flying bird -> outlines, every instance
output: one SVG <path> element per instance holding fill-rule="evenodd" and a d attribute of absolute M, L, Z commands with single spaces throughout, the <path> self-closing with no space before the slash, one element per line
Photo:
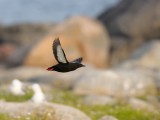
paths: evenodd
<path fill-rule="evenodd" d="M 81 63 L 82 61 L 82 57 L 81 57 L 70 62 L 68 62 L 68 61 L 65 54 L 63 49 L 62 48 L 60 43 L 59 38 L 56 38 L 53 43 L 52 48 L 54 56 L 58 63 L 58 64 L 55 65 L 48 68 L 46 69 L 50 71 L 64 72 L 68 72 L 76 70 L 77 68 L 84 67 L 83 63 L 82 65 Z"/>

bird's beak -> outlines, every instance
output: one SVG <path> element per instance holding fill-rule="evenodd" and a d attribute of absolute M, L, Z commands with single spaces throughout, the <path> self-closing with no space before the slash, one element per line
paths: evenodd
<path fill-rule="evenodd" d="M 54 67 L 50 67 L 45 70 L 51 71 L 55 70 L 52 68 Z"/>

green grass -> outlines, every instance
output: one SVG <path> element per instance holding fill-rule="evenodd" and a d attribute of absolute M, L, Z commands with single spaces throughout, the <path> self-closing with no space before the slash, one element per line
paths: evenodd
<path fill-rule="evenodd" d="M 30 115 L 22 116 L 10 116 L 7 114 L 1 114 L 0 112 L 0 120 L 57 120 L 55 119 L 54 119 L 54 115 L 48 115 L 47 113 L 45 114 L 44 112 L 43 116 L 39 114 L 35 113 Z"/>
<path fill-rule="evenodd" d="M 101 106 L 89 105 L 84 105 L 82 102 L 81 97 L 74 94 L 72 93 L 73 92 L 56 90 L 51 93 L 52 95 L 52 102 L 57 103 L 63 104 L 75 107 L 75 108 L 79 109 L 85 113 L 94 120 L 98 120 L 101 117 L 105 115 L 110 115 L 114 116 L 120 120 L 160 120 L 160 112 L 159 114 L 153 113 L 146 111 L 142 111 L 136 110 L 124 103 L 120 103 L 115 105 L 105 105 Z M 2 98 L 7 101 L 11 101 L 20 102 L 25 101 L 31 98 L 32 94 L 30 92 L 23 96 L 15 96 L 8 93 L 2 92 L 0 92 L 0 99 L 2 99 Z M 50 120 L 50 118 L 43 116 L 39 117 L 39 115 L 35 114 L 33 114 L 29 116 L 22 116 L 19 118 L 13 118 L 11 119 L 9 115 L 5 114 L 0 114 L 0 120 L 27 120 L 25 119 L 34 120 Z"/>
<path fill-rule="evenodd" d="M 81 98 L 68 91 L 54 91 L 53 96 L 53 102 L 54 102 L 67 105 L 72 106 L 79 109 L 84 112 L 89 116 L 93 119 L 91 120 L 97 120 L 101 117 L 105 115 L 111 115 L 115 116 L 119 120 L 160 120 L 160 112 L 159 114 L 151 113 L 148 111 L 141 111 L 133 109 L 133 108 L 126 104 L 122 103 L 120 103 L 116 105 L 100 105 L 96 106 L 94 105 L 84 105 L 81 100 Z"/>
<path fill-rule="evenodd" d="M 8 92 L 2 91 L 0 91 L 0 99 L 3 100 L 10 102 L 15 102 L 13 101 L 18 102 L 23 102 L 30 99 L 32 97 L 33 93 L 31 91 L 27 91 L 25 95 L 19 96 L 14 95 Z"/>

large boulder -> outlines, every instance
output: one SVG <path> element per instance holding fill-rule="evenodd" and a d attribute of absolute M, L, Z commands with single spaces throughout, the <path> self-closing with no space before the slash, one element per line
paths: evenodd
<path fill-rule="evenodd" d="M 116 35 L 125 37 L 138 38 L 142 38 L 146 39 L 160 37 L 160 1 L 158 0 L 121 0 L 118 4 L 109 10 L 106 11 L 99 16 L 98 19 L 103 22 L 111 34 L 115 36 Z"/>
<path fill-rule="evenodd" d="M 156 0 L 121 0 L 118 4 L 108 10 L 108 9 L 98 16 L 98 18 L 104 25 L 107 29 L 110 34 L 111 38 L 111 61 L 110 59 L 111 65 L 113 65 L 117 64 L 128 58 L 131 53 L 143 44 L 146 40 L 150 40 L 154 38 L 159 38 L 160 36 L 160 1 Z"/>
<path fill-rule="evenodd" d="M 0 109 L 0 113 L 6 113 L 12 116 L 13 118 L 17 116 L 24 116 L 29 117 L 30 114 L 32 117 L 32 113 L 34 115 L 41 116 L 42 119 L 44 117 L 50 120 L 92 120 L 89 117 L 79 110 L 68 106 L 58 104 L 46 103 L 42 104 L 28 103 L 17 103 L 9 102 L 11 103 L 5 102 L 0 102 L 0 108 L 4 108 L 2 109 Z"/>
<path fill-rule="evenodd" d="M 108 55 L 110 44 L 109 38 L 103 25 L 97 21 L 90 18 L 84 17 L 74 17 L 67 20 L 63 23 L 57 26 L 51 34 L 41 40 L 28 54 L 24 62 L 25 65 L 30 65 L 34 66 L 47 67 L 56 63 L 56 61 L 53 56 L 52 50 L 52 46 L 53 40 L 57 37 L 59 37 L 62 45 L 69 61 L 81 56 L 85 59 L 83 60 L 98 67 L 106 67 L 108 63 Z"/>
<path fill-rule="evenodd" d="M 135 69 L 130 70 L 126 69 L 121 69 L 119 70 L 92 70 L 91 72 L 91 70 L 83 74 L 77 81 L 74 86 L 74 91 L 76 94 L 85 95 L 109 95 L 114 96 L 119 98 L 131 96 L 139 96 L 156 95 L 157 91 L 156 86 L 154 82 L 154 79 L 150 73 L 146 71 Z"/>
<path fill-rule="evenodd" d="M 160 41 L 158 40 L 153 40 L 145 44 L 134 52 L 134 53 L 130 55 L 130 58 L 126 60 L 121 64 L 116 67 L 119 69 L 135 69 L 133 68 L 139 69 L 143 69 L 141 70 L 145 71 L 149 70 L 154 78 L 157 88 L 160 90 L 160 53 L 159 55 L 160 47 Z"/>

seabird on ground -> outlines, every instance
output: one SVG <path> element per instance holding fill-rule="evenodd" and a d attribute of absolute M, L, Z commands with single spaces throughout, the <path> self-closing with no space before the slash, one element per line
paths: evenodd
<path fill-rule="evenodd" d="M 23 88 L 23 83 L 19 80 L 18 79 L 14 79 L 9 87 L 9 90 L 12 94 L 17 95 L 24 95 L 24 92 L 22 88 Z"/>
<path fill-rule="evenodd" d="M 46 101 L 45 96 L 43 93 L 41 88 L 39 84 L 36 83 L 32 85 L 32 87 L 34 94 L 31 99 L 32 102 L 37 103 L 42 103 Z"/>

